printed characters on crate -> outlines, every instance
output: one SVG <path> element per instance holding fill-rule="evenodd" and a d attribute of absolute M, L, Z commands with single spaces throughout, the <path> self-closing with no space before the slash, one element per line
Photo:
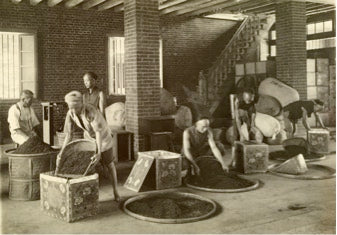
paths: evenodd
<path fill-rule="evenodd" d="M 86 104 L 91 104 L 99 109 L 99 111 L 103 114 L 104 114 L 105 100 L 103 92 L 98 89 L 97 85 L 98 81 L 98 77 L 95 73 L 91 72 L 88 72 L 83 75 L 83 79 L 85 87 L 87 88 L 87 93 L 86 91 L 83 95 L 83 103 Z"/>
<path fill-rule="evenodd" d="M 242 91 L 237 94 L 234 100 L 234 109 L 235 121 L 236 127 L 239 133 L 240 141 L 255 139 L 258 143 L 262 143 L 263 137 L 261 133 L 255 126 L 256 109 L 255 106 L 258 100 L 258 98 L 255 94 L 254 90 L 250 88 L 243 88 Z"/>
<path fill-rule="evenodd" d="M 224 171 L 227 172 L 228 168 L 224 162 L 222 154 L 219 148 L 220 142 L 218 146 L 214 139 L 213 132 L 210 127 L 210 120 L 208 116 L 203 116 L 199 115 L 195 120 L 194 125 L 184 130 L 183 135 L 183 146 L 182 150 L 183 160 L 183 174 L 187 169 L 187 175 L 191 174 L 190 167 L 192 167 L 195 175 L 200 175 L 200 169 L 196 162 L 197 158 L 203 156 L 208 156 L 213 155 L 220 163 Z"/>
<path fill-rule="evenodd" d="M 93 105 L 89 104 L 83 104 L 83 97 L 79 91 L 72 91 L 65 96 L 65 102 L 68 104 L 69 110 L 66 117 L 64 131 L 66 134 L 65 140 L 62 147 L 60 152 L 57 157 L 56 172 L 57 175 L 59 168 L 60 158 L 65 147 L 69 142 L 73 133 L 73 124 L 75 124 L 79 127 L 84 131 L 84 138 L 91 140 L 95 140 L 97 145 L 97 153 L 93 158 L 96 165 L 99 161 L 109 169 L 110 178 L 112 179 L 112 185 L 114 192 L 115 200 L 118 201 L 119 199 L 119 195 L 117 189 L 117 175 L 115 166 L 116 156 L 113 156 L 112 145 L 113 147 L 113 141 L 112 137 L 111 132 L 102 114 Z"/>
<path fill-rule="evenodd" d="M 318 121 L 322 128 L 326 128 L 322 121 L 322 120 L 318 112 L 322 111 L 324 108 L 324 104 L 321 100 L 317 99 L 313 99 L 315 100 L 300 101 L 296 101 L 284 107 L 284 116 L 288 118 L 291 122 L 293 128 L 292 135 L 294 135 L 296 131 L 296 124 L 298 120 L 302 118 L 302 122 L 306 130 L 311 130 L 310 124 L 308 122 L 308 118 L 311 117 L 312 113 L 314 113 L 316 120 L 317 121 Z"/>
<path fill-rule="evenodd" d="M 8 122 L 12 140 L 17 144 L 21 145 L 31 137 L 37 135 L 37 128 L 40 123 L 37 118 L 33 108 L 31 106 L 33 99 L 33 92 L 29 90 L 23 90 L 20 95 L 20 101 L 15 104 L 11 106 L 8 112 Z"/>

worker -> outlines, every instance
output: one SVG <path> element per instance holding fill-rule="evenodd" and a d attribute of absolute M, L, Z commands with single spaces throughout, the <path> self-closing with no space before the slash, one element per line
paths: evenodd
<path fill-rule="evenodd" d="M 33 99 L 33 92 L 29 90 L 23 90 L 20 95 L 20 101 L 15 104 L 11 106 L 8 112 L 8 121 L 12 139 L 16 144 L 21 145 L 31 137 L 36 136 L 38 132 L 37 133 L 37 128 L 40 123 L 37 118 L 33 108 L 31 107 Z"/>
<path fill-rule="evenodd" d="M 250 139 L 254 139 L 258 141 L 258 142 L 262 142 L 263 137 L 259 130 L 255 126 L 255 122 L 256 112 L 255 105 L 258 101 L 258 97 L 255 94 L 254 90 L 250 88 L 243 88 L 241 92 L 235 97 L 234 102 L 234 108 L 235 122 L 239 135 L 241 141 L 249 141 Z"/>
<path fill-rule="evenodd" d="M 312 113 L 314 113 L 316 121 L 318 121 L 321 127 L 326 129 L 318 112 L 323 111 L 324 107 L 324 102 L 318 99 L 313 99 L 315 100 L 297 101 L 291 103 L 284 107 L 283 112 L 284 110 L 284 116 L 288 118 L 292 124 L 292 135 L 294 135 L 296 131 L 296 124 L 298 120 L 302 118 L 302 122 L 306 130 L 311 130 L 310 124 L 308 122 L 308 118 L 311 117 Z"/>
<path fill-rule="evenodd" d="M 196 162 L 199 157 L 204 156 L 208 156 L 213 155 L 220 163 L 224 171 L 228 173 L 228 168 L 224 162 L 223 157 L 218 147 L 215 142 L 212 129 L 210 127 L 210 119 L 206 116 L 200 116 L 200 118 L 197 118 L 194 125 L 184 130 L 183 135 L 183 147 L 182 151 L 183 159 L 183 171 L 189 171 L 184 173 L 185 175 L 191 173 L 189 170 L 191 165 L 195 175 L 200 175 L 200 169 Z"/>
<path fill-rule="evenodd" d="M 82 94 L 78 91 L 72 91 L 65 96 L 65 102 L 68 104 L 69 110 L 67 113 L 65 122 L 64 131 L 66 135 L 63 145 L 57 157 L 56 174 L 58 173 L 59 168 L 60 158 L 66 146 L 69 142 L 73 133 L 73 124 L 75 124 L 79 127 L 84 131 L 84 138 L 87 139 L 96 141 L 97 147 L 97 154 L 91 159 L 94 161 L 94 165 L 101 161 L 102 165 L 105 165 L 109 170 L 110 177 L 112 180 L 112 185 L 114 193 L 114 197 L 115 201 L 119 201 L 120 198 L 117 189 L 117 175 L 115 166 L 116 156 L 113 156 L 113 150 L 112 152 L 113 143 L 113 139 L 109 127 L 102 114 L 98 110 L 97 108 L 90 104 L 83 104 L 83 99 Z"/>
<path fill-rule="evenodd" d="M 83 98 L 83 103 L 86 104 L 91 104 L 99 109 L 99 110 L 103 115 L 104 117 L 104 108 L 105 104 L 104 93 L 98 89 L 97 84 L 98 77 L 95 73 L 91 72 L 88 72 L 83 75 L 83 79 L 85 87 L 87 88 L 87 92 L 84 93 Z"/>

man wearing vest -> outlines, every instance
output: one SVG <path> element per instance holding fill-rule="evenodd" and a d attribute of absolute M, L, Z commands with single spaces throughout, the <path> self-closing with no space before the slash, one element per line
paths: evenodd
<path fill-rule="evenodd" d="M 29 90 L 23 90 L 20 95 L 20 101 L 17 103 L 11 106 L 8 112 L 8 118 L 9 128 L 11 133 L 11 137 L 14 142 L 20 145 L 27 141 L 31 137 L 37 135 L 35 129 L 40 124 L 32 107 L 31 106 L 33 99 L 33 92 Z"/>

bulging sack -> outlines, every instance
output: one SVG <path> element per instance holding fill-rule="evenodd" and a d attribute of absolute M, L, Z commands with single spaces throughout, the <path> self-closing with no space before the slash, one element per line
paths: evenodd
<path fill-rule="evenodd" d="M 281 126 L 278 120 L 273 117 L 269 115 L 264 114 L 257 112 L 256 114 L 255 121 L 255 125 L 262 133 L 265 137 L 272 137 L 278 134 L 281 130 Z"/>
<path fill-rule="evenodd" d="M 299 94 L 297 90 L 274 78 L 267 78 L 261 82 L 258 89 L 258 93 L 261 95 L 268 95 L 273 97 L 277 99 L 280 103 L 282 107 L 284 107 L 289 104 L 299 100 Z"/>

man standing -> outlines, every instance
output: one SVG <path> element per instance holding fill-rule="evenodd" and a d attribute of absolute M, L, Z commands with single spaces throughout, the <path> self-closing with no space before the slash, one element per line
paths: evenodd
<path fill-rule="evenodd" d="M 213 155 L 220 163 L 224 171 L 227 172 L 228 168 L 224 162 L 221 153 L 214 140 L 213 133 L 209 126 L 210 122 L 207 117 L 200 117 L 195 123 L 194 125 L 186 129 L 183 134 L 183 147 L 182 151 L 183 155 L 183 168 L 186 169 L 190 165 L 193 167 L 195 174 L 200 175 L 200 169 L 196 162 L 197 158 L 202 156 Z"/>
<path fill-rule="evenodd" d="M 29 90 L 23 90 L 20 95 L 20 101 L 17 103 L 11 106 L 8 112 L 8 118 L 9 128 L 11 133 L 11 137 L 14 142 L 20 145 L 27 141 L 31 137 L 36 135 L 36 127 L 40 124 L 32 107 L 31 106 L 33 99 L 33 92 Z"/>
<path fill-rule="evenodd" d="M 57 158 L 56 169 L 56 174 L 57 174 L 60 161 L 60 157 L 62 154 L 66 145 L 70 142 L 73 131 L 73 124 L 75 124 L 79 127 L 84 131 L 84 138 L 96 141 L 97 147 L 97 153 L 94 157 L 94 164 L 100 161 L 109 169 L 109 174 L 112 180 L 112 185 L 114 192 L 115 201 L 119 201 L 119 195 L 117 189 L 117 175 L 115 166 L 114 162 L 117 160 L 113 153 L 112 149 L 113 145 L 113 141 L 111 133 L 109 128 L 104 118 L 101 113 L 97 108 L 90 104 L 83 104 L 83 100 L 82 95 L 79 91 L 72 91 L 65 96 L 65 102 L 68 104 L 69 110 L 66 117 L 64 131 L 66 135 L 63 145 L 59 154 Z"/>
<path fill-rule="evenodd" d="M 317 99 L 313 99 L 315 100 L 300 101 L 296 101 L 284 107 L 284 116 L 288 118 L 291 122 L 293 128 L 292 135 L 294 135 L 296 131 L 296 124 L 298 120 L 302 118 L 302 122 L 307 131 L 308 130 L 312 129 L 311 128 L 308 122 L 308 117 L 311 117 L 312 113 L 314 113 L 316 120 L 317 121 L 318 121 L 322 128 L 326 128 L 321 119 L 318 113 L 318 112 L 322 111 L 324 107 L 324 103 L 321 100 Z"/>

